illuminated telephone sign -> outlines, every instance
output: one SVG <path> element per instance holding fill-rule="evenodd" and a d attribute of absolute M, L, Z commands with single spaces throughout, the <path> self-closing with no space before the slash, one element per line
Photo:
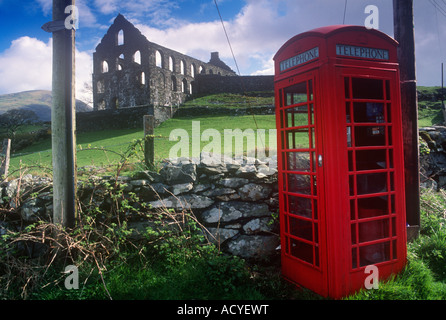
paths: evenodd
<path fill-rule="evenodd" d="M 369 275 L 365 269 L 377 270 L 381 279 L 401 271 L 406 261 L 406 230 L 405 215 L 403 150 L 397 42 L 380 31 L 358 26 L 331 26 L 317 29 L 300 34 L 287 41 L 275 55 L 275 94 L 278 147 L 282 272 L 286 279 L 324 296 L 340 298 L 365 287 Z"/>

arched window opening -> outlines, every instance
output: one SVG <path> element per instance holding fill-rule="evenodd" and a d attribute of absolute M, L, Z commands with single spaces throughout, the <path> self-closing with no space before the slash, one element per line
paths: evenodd
<path fill-rule="evenodd" d="M 117 37 L 117 44 L 118 46 L 123 45 L 124 45 L 124 31 L 122 29 L 118 32 Z"/>
<path fill-rule="evenodd" d="M 145 85 L 146 83 L 146 81 L 145 72 L 142 72 L 140 76 L 140 81 L 141 85 Z"/>
<path fill-rule="evenodd" d="M 120 71 L 123 70 L 124 54 L 120 54 L 118 58 L 116 60 L 116 70 Z"/>
<path fill-rule="evenodd" d="M 101 72 L 103 73 L 107 73 L 109 70 L 108 62 L 104 60 L 102 63 L 101 68 Z"/>
<path fill-rule="evenodd" d="M 138 51 L 137 50 L 133 56 L 133 62 L 138 63 L 136 64 L 141 64 L 141 54 L 139 50 Z"/>
<path fill-rule="evenodd" d="M 187 93 L 187 87 L 188 89 L 187 84 L 187 83 L 186 79 L 183 79 L 182 84 L 182 90 L 180 90 L 184 93 Z"/>
<path fill-rule="evenodd" d="M 104 93 L 104 84 L 102 80 L 101 80 L 97 82 L 97 93 Z"/>
<path fill-rule="evenodd" d="M 98 102 L 97 109 L 98 110 L 105 110 L 105 103 L 104 99 L 102 99 Z"/>
<path fill-rule="evenodd" d="M 180 63 L 180 73 L 184 75 L 185 73 L 185 64 L 183 60 L 181 60 Z"/>
<path fill-rule="evenodd" d="M 191 77 L 195 77 L 195 65 L 192 64 L 190 69 L 191 75 Z"/>
<path fill-rule="evenodd" d="M 177 85 L 175 76 L 172 76 L 171 79 L 171 83 L 172 83 L 171 87 L 172 91 L 177 91 Z"/>
<path fill-rule="evenodd" d="M 156 67 L 162 68 L 162 57 L 161 53 L 157 50 L 155 54 L 155 57 Z"/>
<path fill-rule="evenodd" d="M 172 73 L 174 70 L 174 62 L 172 57 L 169 57 L 169 69 Z"/>

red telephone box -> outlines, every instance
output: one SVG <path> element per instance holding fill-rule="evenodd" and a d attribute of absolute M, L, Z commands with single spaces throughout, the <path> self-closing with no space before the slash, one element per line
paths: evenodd
<path fill-rule="evenodd" d="M 406 228 L 405 215 L 403 149 L 397 42 L 382 32 L 358 26 L 329 26 L 298 34 L 284 44 L 275 55 L 275 91 L 278 140 L 278 156 L 282 265 L 282 272 L 285 278 L 324 296 L 340 298 L 365 287 L 366 281 L 377 275 L 382 279 L 402 270 L 406 261 Z M 366 266 L 375 265 L 379 274 L 366 272 Z"/>

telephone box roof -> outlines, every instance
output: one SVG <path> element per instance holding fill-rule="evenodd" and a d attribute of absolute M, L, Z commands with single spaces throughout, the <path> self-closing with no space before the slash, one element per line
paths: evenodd
<path fill-rule="evenodd" d="M 326 39 L 332 37 L 338 33 L 343 32 L 365 32 L 371 34 L 384 40 L 397 47 L 398 42 L 394 39 L 388 35 L 378 30 L 374 29 L 368 29 L 364 26 L 350 25 L 331 25 L 317 28 L 298 34 L 290 39 L 279 49 L 274 57 L 274 60 L 291 44 L 299 40 L 310 37 L 318 37 Z"/>

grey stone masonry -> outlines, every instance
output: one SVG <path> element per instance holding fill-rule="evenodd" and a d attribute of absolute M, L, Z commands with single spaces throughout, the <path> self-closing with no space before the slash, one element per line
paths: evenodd
<path fill-rule="evenodd" d="M 277 161 L 275 156 L 260 161 L 247 158 L 235 160 L 228 164 L 217 164 L 206 161 L 210 156 L 201 154 L 199 163 L 197 159 L 174 159 L 166 160 L 162 169 L 158 172 L 144 171 L 136 172 L 130 177 L 94 176 L 95 168 L 79 168 L 79 172 L 89 176 L 87 183 L 79 184 L 78 189 L 79 201 L 88 201 L 101 209 L 108 208 L 111 202 L 106 189 L 100 187 L 106 184 L 118 184 L 123 193 L 122 199 L 131 199 L 133 194 L 139 199 L 130 205 L 138 209 L 142 202 L 149 204 L 148 211 L 154 211 L 167 209 L 179 212 L 190 210 L 203 226 L 203 231 L 209 241 L 215 243 L 225 252 L 248 259 L 259 260 L 267 260 L 278 255 L 279 236 L 277 216 L 278 210 Z M 2 183 L 0 187 L 0 205 L 16 208 L 24 224 L 52 218 L 52 196 L 51 191 L 52 183 L 50 179 L 26 175 L 21 178 Z M 129 224 L 136 230 L 143 229 L 150 221 L 137 219 Z"/>
<path fill-rule="evenodd" d="M 132 107 L 144 105 L 163 106 L 177 106 L 184 102 L 186 98 L 196 91 L 196 75 L 201 74 L 228 76 L 236 76 L 235 72 L 230 69 L 219 57 L 217 52 L 211 53 L 211 60 L 207 63 L 149 41 L 138 29 L 123 16 L 119 14 L 97 47 L 93 55 L 93 72 L 92 81 L 94 110 L 115 109 Z"/>

